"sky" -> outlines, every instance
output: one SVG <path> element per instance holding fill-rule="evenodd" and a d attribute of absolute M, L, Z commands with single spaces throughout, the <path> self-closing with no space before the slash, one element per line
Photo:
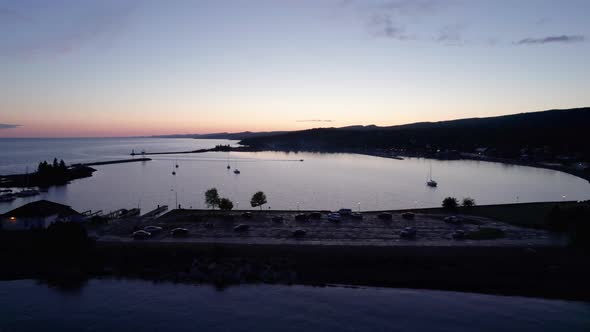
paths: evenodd
<path fill-rule="evenodd" d="M 554 109 L 590 106 L 590 0 L 521 0 L 517 1 L 451 0 L 180 0 L 158 1 L 120 0 L 0 0 L 0 137 L 92 137 L 283 130 L 375 124 L 384 126 L 415 122 L 489 116 Z"/>

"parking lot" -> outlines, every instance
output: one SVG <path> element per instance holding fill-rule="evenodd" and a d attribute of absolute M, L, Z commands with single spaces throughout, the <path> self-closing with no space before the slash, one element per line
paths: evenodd
<path fill-rule="evenodd" d="M 481 217 L 459 215 L 456 219 L 450 220 L 449 215 L 419 213 L 404 217 L 401 212 L 392 212 L 380 219 L 380 212 L 370 212 L 362 213 L 362 220 L 344 214 L 338 221 L 328 219 L 329 212 L 314 213 L 311 219 L 312 212 L 274 211 L 229 212 L 198 210 L 174 210 L 158 218 L 149 220 L 135 219 L 119 220 L 97 231 L 97 236 L 103 240 L 131 240 L 133 232 L 149 226 L 159 226 L 163 230 L 154 233 L 144 241 L 177 241 L 259 243 L 341 244 L 364 245 L 520 245 L 565 245 L 565 240 L 546 231 L 513 226 L 502 222 Z M 187 236 L 173 237 L 170 231 L 175 228 L 186 228 L 188 232 Z M 489 238 L 485 236 L 477 237 L 482 230 L 491 230 L 500 235 Z M 402 237 L 403 230 L 411 227 L 415 232 L 415 236 Z M 458 231 L 468 235 L 464 238 L 457 238 Z M 304 213 L 308 218 L 301 218 Z"/>

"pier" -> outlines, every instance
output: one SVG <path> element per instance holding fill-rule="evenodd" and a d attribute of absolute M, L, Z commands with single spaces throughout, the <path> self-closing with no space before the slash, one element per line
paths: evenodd
<path fill-rule="evenodd" d="M 167 205 L 162 205 L 164 206 L 159 206 L 155 209 L 141 216 L 141 218 L 146 219 L 151 219 L 156 217 L 169 209 Z"/>
<path fill-rule="evenodd" d="M 153 159 L 147 158 L 135 158 L 131 159 L 126 159 L 107 161 L 96 162 L 77 164 L 73 164 L 72 167 L 81 166 L 96 166 L 114 164 L 126 163 L 137 162 L 141 162 L 150 161 Z"/>
<path fill-rule="evenodd" d="M 133 208 L 129 210 L 128 210 L 118 217 L 121 218 L 125 218 L 136 217 L 140 215 L 140 209 L 138 208 Z"/>

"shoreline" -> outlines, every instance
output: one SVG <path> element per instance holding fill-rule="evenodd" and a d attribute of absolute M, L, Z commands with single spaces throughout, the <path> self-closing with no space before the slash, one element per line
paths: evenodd
<path fill-rule="evenodd" d="M 536 168 L 547 169 L 563 172 L 572 175 L 590 182 L 590 172 L 587 172 L 562 165 L 549 165 L 543 162 L 529 162 L 513 159 L 470 156 L 461 152 L 459 157 L 447 158 L 438 157 L 433 155 L 421 154 L 410 154 L 406 153 L 390 154 L 378 151 L 373 151 L 349 149 L 340 150 L 336 149 L 312 150 L 297 150 L 275 149 L 263 149 L 245 146 L 232 147 L 220 149 L 216 148 L 204 149 L 189 151 L 173 151 L 136 153 L 131 155 L 159 155 L 203 153 L 212 152 L 297 152 L 320 153 L 346 153 L 363 155 L 391 159 L 402 160 L 405 158 L 422 158 L 440 160 L 467 160 L 493 162 L 511 165 L 524 166 Z"/>

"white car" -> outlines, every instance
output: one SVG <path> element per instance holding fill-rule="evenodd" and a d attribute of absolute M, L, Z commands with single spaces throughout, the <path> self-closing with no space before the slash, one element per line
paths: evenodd
<path fill-rule="evenodd" d="M 146 239 L 150 237 L 151 237 L 151 233 L 143 230 L 138 230 L 140 231 L 135 231 L 133 234 L 133 238 L 137 240 L 141 240 Z"/>
<path fill-rule="evenodd" d="M 164 229 L 162 227 L 156 226 L 148 226 L 144 228 L 144 231 L 155 234 L 160 232 Z"/>
<path fill-rule="evenodd" d="M 340 221 L 341 219 L 341 215 L 338 213 L 329 213 L 327 217 L 329 221 L 336 222 Z"/>
<path fill-rule="evenodd" d="M 412 239 L 416 237 L 417 230 L 413 227 L 405 227 L 400 233 L 401 238 Z"/>
<path fill-rule="evenodd" d="M 189 232 L 189 230 L 185 228 L 173 228 L 170 233 L 174 237 L 183 237 L 188 236 Z"/>

